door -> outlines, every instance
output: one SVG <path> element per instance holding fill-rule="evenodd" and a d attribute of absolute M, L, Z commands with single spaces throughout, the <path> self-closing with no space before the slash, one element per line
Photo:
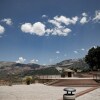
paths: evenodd
<path fill-rule="evenodd" d="M 72 73 L 70 72 L 68 72 L 68 77 L 72 77 Z"/>

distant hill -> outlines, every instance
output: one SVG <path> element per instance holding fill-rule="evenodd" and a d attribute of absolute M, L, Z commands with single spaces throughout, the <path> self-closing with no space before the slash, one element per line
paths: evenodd
<path fill-rule="evenodd" d="M 23 64 L 12 62 L 7 62 L 1 61 L 0 64 L 0 79 L 5 78 L 9 75 L 13 75 L 19 77 L 23 77 L 29 75 L 55 75 L 60 74 L 58 70 L 57 71 L 56 67 L 60 67 L 64 66 L 73 70 L 77 70 L 78 69 L 84 71 L 88 71 L 89 69 L 89 67 L 84 60 L 85 59 L 68 59 L 70 60 L 65 60 L 58 63 L 54 65 L 42 66 L 42 65 L 31 63 L 33 64 L 29 63 L 31 64 Z"/>
<path fill-rule="evenodd" d="M 0 78 L 5 77 L 8 75 L 13 75 L 11 74 L 16 75 L 27 72 L 28 71 L 30 71 L 42 68 L 43 67 L 45 67 L 37 64 L 32 64 L 34 63 L 30 64 L 24 64 L 12 62 L 8 62 L 2 61 L 0 63 Z"/>
<path fill-rule="evenodd" d="M 16 63 L 14 62 L 12 62 L 0 61 L 0 68 L 4 66 L 10 66 Z"/>
<path fill-rule="evenodd" d="M 78 69 L 84 71 L 85 71 L 89 70 L 89 66 L 88 65 L 85 61 L 84 59 L 68 59 L 70 60 L 65 60 L 61 62 L 56 64 L 55 66 L 61 66 L 59 67 L 66 66 L 66 67 L 74 70 Z"/>

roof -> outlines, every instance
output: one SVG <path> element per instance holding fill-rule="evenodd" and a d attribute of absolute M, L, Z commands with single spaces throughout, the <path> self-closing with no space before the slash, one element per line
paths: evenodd
<path fill-rule="evenodd" d="M 75 72 L 73 70 L 69 69 L 65 69 L 65 72 Z"/>
<path fill-rule="evenodd" d="M 71 63 L 67 64 L 61 65 L 58 67 L 63 67 L 70 66 L 74 63 Z"/>

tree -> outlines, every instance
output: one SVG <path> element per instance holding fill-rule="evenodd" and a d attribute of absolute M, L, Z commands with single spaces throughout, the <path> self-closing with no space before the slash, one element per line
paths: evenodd
<path fill-rule="evenodd" d="M 63 69 L 62 68 L 61 77 L 65 77 L 65 70 Z"/>
<path fill-rule="evenodd" d="M 30 76 L 26 76 L 24 80 L 25 80 L 27 85 L 30 85 L 32 81 L 32 77 Z"/>
<path fill-rule="evenodd" d="M 95 47 L 97 48 L 93 47 L 90 49 L 89 49 L 88 53 L 85 57 L 86 64 L 87 63 L 90 67 L 90 69 L 94 70 L 94 69 L 96 70 L 100 69 L 100 47 L 99 46 Z"/>

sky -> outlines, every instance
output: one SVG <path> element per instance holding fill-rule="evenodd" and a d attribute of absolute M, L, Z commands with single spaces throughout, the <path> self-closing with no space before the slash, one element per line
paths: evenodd
<path fill-rule="evenodd" d="M 88 52 L 88 50 L 92 47 L 100 46 L 100 0 L 0 0 L 0 61 L 10 61 L 20 63 L 36 63 L 44 65 L 52 64 L 68 59 L 76 59 L 85 57 L 85 56 Z"/>

